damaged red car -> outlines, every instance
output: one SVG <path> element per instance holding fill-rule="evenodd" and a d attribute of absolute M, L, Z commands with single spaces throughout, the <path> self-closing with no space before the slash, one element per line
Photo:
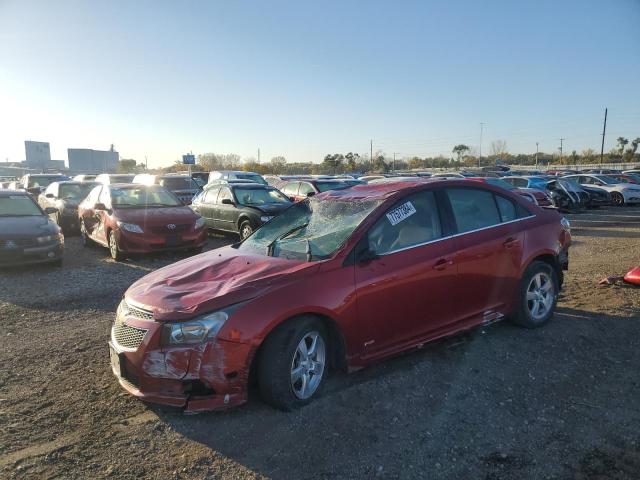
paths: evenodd
<path fill-rule="evenodd" d="M 546 210 L 509 191 L 479 182 L 418 178 L 414 181 L 366 185 L 326 192 L 293 205 L 242 242 L 171 264 L 138 280 L 125 293 L 112 328 L 110 346 L 112 368 L 123 388 L 143 400 L 182 407 L 191 412 L 231 407 L 246 402 L 249 381 L 254 378 L 264 401 L 285 411 L 305 404 L 318 395 L 330 369 L 355 369 L 427 342 L 505 318 L 527 328 L 540 327 L 552 317 L 568 260 L 571 237 L 568 222 L 554 210 Z"/>

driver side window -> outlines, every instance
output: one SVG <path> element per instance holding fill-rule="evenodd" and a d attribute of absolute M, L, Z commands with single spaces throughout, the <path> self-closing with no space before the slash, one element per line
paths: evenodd
<path fill-rule="evenodd" d="M 369 249 L 376 254 L 383 255 L 420 245 L 437 239 L 442 238 L 442 229 L 434 193 L 430 191 L 422 191 L 406 197 L 395 204 L 375 223 L 368 233 Z"/>

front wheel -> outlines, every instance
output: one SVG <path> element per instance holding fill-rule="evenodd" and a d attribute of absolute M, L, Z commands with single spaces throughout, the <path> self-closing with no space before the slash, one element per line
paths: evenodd
<path fill-rule="evenodd" d="M 612 201 L 614 205 L 619 206 L 623 206 L 625 202 L 624 203 L 624 198 L 622 194 L 618 192 L 613 192 L 612 195 Z"/>
<path fill-rule="evenodd" d="M 548 322 L 553 315 L 557 302 L 559 287 L 558 276 L 553 267 L 546 263 L 541 261 L 534 261 L 527 268 L 521 280 L 519 291 L 519 301 L 515 312 L 511 319 L 513 323 L 528 328 L 536 328 L 541 326 Z"/>
<path fill-rule="evenodd" d="M 124 259 L 124 254 L 120 251 L 115 234 L 112 230 L 109 234 L 109 249 L 112 259 L 116 261 L 120 261 Z"/>
<path fill-rule="evenodd" d="M 309 403 L 319 390 L 324 379 L 327 368 L 328 352 L 327 336 L 323 324 L 318 320 L 312 317 L 298 317 L 287 322 L 279 327 L 265 340 L 259 360 L 258 369 L 258 381 L 261 395 L 266 402 L 279 409 L 289 411 Z"/>
<path fill-rule="evenodd" d="M 247 220 L 246 220 L 241 223 L 239 231 L 240 238 L 241 240 L 245 240 L 247 238 L 253 233 L 253 229 L 249 221 Z"/>

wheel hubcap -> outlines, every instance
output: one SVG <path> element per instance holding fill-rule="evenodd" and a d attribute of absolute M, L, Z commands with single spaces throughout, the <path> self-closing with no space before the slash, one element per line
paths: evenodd
<path fill-rule="evenodd" d="M 547 273 L 539 272 L 532 278 L 527 290 L 527 306 L 532 318 L 539 320 L 545 317 L 551 308 L 553 304 L 555 292 L 552 279 Z"/>
<path fill-rule="evenodd" d="M 309 398 L 314 394 L 321 382 L 325 365 L 326 350 L 324 341 L 321 335 L 317 332 L 313 331 L 306 334 L 300 341 L 294 354 L 291 366 L 291 385 L 294 393 L 298 398 L 303 399 Z"/>
<path fill-rule="evenodd" d="M 117 247 L 116 243 L 115 238 L 112 234 L 110 237 L 110 250 L 113 257 L 115 258 L 115 257 L 117 253 Z"/>
<path fill-rule="evenodd" d="M 251 235 L 252 231 L 250 227 L 249 226 L 245 226 L 242 230 L 242 237 L 243 239 L 246 238 Z"/>

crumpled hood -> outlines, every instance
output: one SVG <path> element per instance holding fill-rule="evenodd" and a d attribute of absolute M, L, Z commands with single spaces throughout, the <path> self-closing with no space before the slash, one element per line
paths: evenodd
<path fill-rule="evenodd" d="M 148 208 L 123 208 L 117 209 L 117 216 L 119 220 L 128 223 L 134 223 L 143 227 L 147 225 L 165 225 L 170 223 L 177 224 L 182 224 L 193 223 L 200 216 L 186 206 L 178 206 L 176 207 Z"/>
<path fill-rule="evenodd" d="M 43 216 L 5 217 L 0 217 L 0 237 L 5 239 L 31 237 L 48 235 L 58 233 L 59 229 L 54 222 L 50 221 L 49 216 Z"/>
<path fill-rule="evenodd" d="M 246 253 L 231 247 L 225 247 L 189 258 L 155 271 L 138 280 L 124 293 L 127 300 L 152 311 L 156 320 L 174 320 L 185 319 L 215 310 L 259 296 L 270 290 L 299 279 L 316 271 L 319 267 L 318 263 L 295 261 Z"/>

